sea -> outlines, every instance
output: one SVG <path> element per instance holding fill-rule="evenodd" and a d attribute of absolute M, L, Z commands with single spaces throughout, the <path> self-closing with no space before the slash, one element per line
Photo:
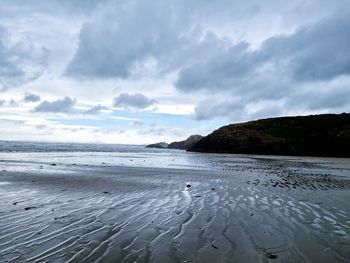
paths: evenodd
<path fill-rule="evenodd" d="M 61 143 L 39 142 L 13 141 L 0 141 L 0 163 L 9 162 L 9 161 L 21 163 L 41 163 L 61 165 L 118 166 L 145 167 L 161 168 L 200 169 L 211 169 L 211 158 L 202 154 L 190 153 L 183 150 L 147 148 L 143 145 L 104 144 L 76 143 Z"/>

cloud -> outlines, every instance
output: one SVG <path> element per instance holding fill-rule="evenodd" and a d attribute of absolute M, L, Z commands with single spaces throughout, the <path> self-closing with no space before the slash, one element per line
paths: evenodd
<path fill-rule="evenodd" d="M 288 104 L 285 106 L 292 109 L 297 107 L 309 109 L 315 111 L 322 111 L 326 110 L 330 112 L 341 112 L 346 110 L 350 104 L 350 94 L 349 90 L 350 76 L 345 76 L 326 83 L 322 82 L 309 84 L 307 87 L 304 87 L 291 94 L 286 101 Z"/>
<path fill-rule="evenodd" d="M 26 102 L 37 102 L 41 100 L 41 97 L 38 95 L 31 93 L 27 92 L 23 98 L 23 101 Z"/>
<path fill-rule="evenodd" d="M 132 124 L 133 126 L 137 127 L 145 125 L 145 123 L 141 121 L 133 121 Z"/>
<path fill-rule="evenodd" d="M 260 92 L 241 93 L 241 95 L 235 95 L 229 92 L 226 94 L 222 91 L 218 91 L 213 94 L 211 99 L 201 101 L 195 108 L 193 118 L 199 121 L 214 119 L 218 118 L 231 120 L 236 122 L 268 117 L 288 115 L 299 115 L 325 113 L 341 113 L 349 110 L 350 104 L 350 95 L 349 90 L 350 76 L 343 76 L 327 82 L 323 81 L 312 83 L 305 83 L 298 85 L 296 84 L 284 94 L 275 88 L 270 90 L 271 94 L 256 95 Z"/>
<path fill-rule="evenodd" d="M 61 113 L 66 113 L 72 111 L 75 104 L 76 104 L 76 100 L 69 97 L 65 97 L 65 98 L 54 101 L 46 101 L 46 100 L 42 102 L 37 106 L 35 107 L 34 112 L 42 112 Z"/>
<path fill-rule="evenodd" d="M 163 136 L 167 134 L 167 129 L 163 127 L 154 127 L 156 128 L 151 128 L 140 130 L 138 132 L 139 135 L 144 136 L 152 135 L 155 136 Z"/>
<path fill-rule="evenodd" d="M 280 81 L 278 76 L 282 76 L 292 82 L 313 81 L 329 80 L 338 76 L 350 74 L 350 30 L 350 11 L 343 14 L 338 14 L 310 26 L 301 28 L 293 34 L 288 36 L 275 36 L 264 41 L 258 50 L 251 50 L 248 43 L 242 42 L 235 45 L 224 51 L 218 51 L 217 55 L 209 59 L 185 68 L 180 71 L 176 86 L 179 90 L 188 91 L 206 89 L 216 90 L 214 89 L 247 89 L 252 81 L 263 80 L 269 75 L 275 76 L 275 82 Z"/>
<path fill-rule="evenodd" d="M 115 2 L 103 9 L 91 20 L 83 26 L 80 33 L 78 50 L 66 70 L 66 75 L 71 77 L 100 78 L 129 78 L 135 67 L 145 64 L 152 58 L 156 63 L 157 73 L 163 74 L 177 70 L 185 65 L 192 63 L 193 59 L 199 59 L 205 54 L 210 55 L 212 50 L 219 49 L 228 41 L 220 39 L 205 28 L 205 16 L 210 14 L 209 8 L 214 5 L 201 1 L 196 1 L 192 3 L 182 1 L 166 2 L 159 0 L 150 1 L 146 0 L 139 1 Z M 219 14 L 227 11 L 223 8 L 218 8 Z"/>
<path fill-rule="evenodd" d="M 210 100 L 205 101 L 196 106 L 194 112 L 194 119 L 199 121 L 211 119 L 225 116 L 227 117 L 228 112 L 231 116 L 239 116 L 241 115 L 244 108 L 244 104 L 230 100 L 225 100 L 219 99 L 214 102 Z"/>
<path fill-rule="evenodd" d="M 258 49 L 252 49 L 248 43 L 241 42 L 225 50 L 218 51 L 217 55 L 194 64 L 179 71 L 178 78 L 175 84 L 177 89 L 186 93 L 197 92 L 211 94 L 212 99 L 201 101 L 195 109 L 194 118 L 200 120 L 224 117 L 233 120 L 238 120 L 242 115 L 246 118 L 260 116 L 264 117 L 301 112 L 302 113 L 322 111 L 339 111 L 350 106 L 348 89 L 350 81 L 350 35 L 350 12 L 342 11 L 318 22 L 301 28 L 290 35 L 281 35 L 266 39 Z"/>
<path fill-rule="evenodd" d="M 0 26 L 0 92 L 9 88 L 16 87 L 39 77 L 44 71 L 48 52 L 45 48 L 37 46 L 32 42 L 25 38 L 14 41 L 11 37 L 11 35 L 5 27 Z"/>
<path fill-rule="evenodd" d="M 47 125 L 47 130 L 32 129 L 35 138 L 56 140 L 63 131 L 56 128 L 61 124 L 68 128 L 62 137 L 78 141 L 82 140 L 112 142 L 143 142 L 161 137 L 170 141 L 180 139 L 188 132 L 202 133 L 229 122 L 241 121 L 263 117 L 298 114 L 350 111 L 350 101 L 348 89 L 350 84 L 349 61 L 349 24 L 348 0 L 269 1 L 253 0 L 242 1 L 222 0 L 165 1 L 161 0 L 26 0 L 5 0 L 0 6 L 0 89 L 4 92 L 2 114 L 22 116 L 25 121 L 33 117 L 37 119 L 33 125 Z M 37 99 L 19 97 L 20 91 L 33 91 L 50 99 L 30 104 Z M 15 138 L 13 124 L 0 133 L 3 138 Z M 30 130 L 15 131 L 22 134 L 24 139 L 31 139 Z M 74 133 L 82 123 L 93 128 Z M 106 108 L 102 105 L 109 105 L 115 96 L 115 107 Z M 118 135 L 113 127 L 125 130 L 124 135 Z M 183 128 L 176 133 L 172 132 L 179 126 Z M 9 89 L 19 87 L 18 93 Z M 158 123 L 153 128 L 149 123 Z M 111 128 L 110 134 L 103 133 Z M 50 114 L 62 112 L 70 114 Z M 78 125 L 73 130 L 71 125 Z"/>
<path fill-rule="evenodd" d="M 84 25 L 80 33 L 78 50 L 65 71 L 67 75 L 74 78 L 84 77 L 97 79 L 116 78 L 133 81 L 135 69 L 144 70 L 143 66 L 152 61 L 156 74 L 151 76 L 155 79 L 165 77 L 168 73 L 177 76 L 169 81 L 180 93 L 178 101 L 187 101 L 192 98 L 191 102 L 197 105 L 193 118 L 197 120 L 243 115 L 248 116 L 264 114 L 274 114 L 278 111 L 286 112 L 279 104 L 284 100 L 286 108 L 290 101 L 306 111 L 331 104 L 326 102 L 326 92 L 315 94 L 314 102 L 298 100 L 298 94 L 303 94 L 306 86 L 315 82 L 322 82 L 330 89 L 329 82 L 350 74 L 350 28 L 350 14 L 349 10 L 339 11 L 340 4 L 331 4 L 324 0 L 321 7 L 318 2 L 280 4 L 267 2 L 263 5 L 258 1 L 249 1 L 240 5 L 223 0 L 213 3 L 206 1 L 194 1 L 190 3 L 182 1 L 171 2 L 139 0 L 120 3 L 110 3 L 99 10 L 89 22 Z M 124 105 L 116 99 L 120 108 L 142 108 L 147 106 Z M 217 94 L 218 99 L 213 103 L 213 91 Z M 275 110 L 268 108 L 276 103 L 279 105 Z M 258 104 L 261 108 L 258 113 L 254 106 Z M 153 93 L 162 92 L 151 89 Z M 252 110 L 246 105 L 252 105 Z M 242 34 L 235 33 L 242 30 Z"/>
<path fill-rule="evenodd" d="M 350 45 L 347 44 L 350 42 L 350 11 L 338 13 L 311 26 L 302 28 L 290 36 L 272 38 L 264 42 L 260 56 L 265 58 L 269 61 L 273 61 L 277 64 L 284 63 L 291 68 L 291 78 L 296 81 L 328 80 L 338 76 L 350 74 Z"/>
<path fill-rule="evenodd" d="M 284 109 L 288 108 L 285 100 L 261 100 L 250 102 L 247 100 L 238 100 L 230 99 L 230 97 L 225 98 L 219 98 L 219 99 L 203 101 L 196 106 L 194 111 L 193 118 L 198 121 L 210 120 L 213 119 L 218 118 L 231 120 L 237 122 L 246 121 L 266 117 L 279 116 L 284 114 L 289 116 L 289 112 Z"/>
<path fill-rule="evenodd" d="M 16 100 L 12 99 L 9 101 L 9 106 L 12 107 L 19 107 L 19 104 Z"/>
<path fill-rule="evenodd" d="M 293 2 L 289 3 L 265 2 L 254 0 L 239 2 L 225 0 L 211 1 L 196 0 L 191 2 L 183 0 L 165 2 L 160 0 L 132 0 L 128 1 L 109 1 L 96 11 L 95 15 L 82 28 L 80 32 L 78 49 L 66 70 L 66 75 L 73 77 L 98 78 L 129 78 L 135 66 L 146 63 L 150 59 L 155 59 L 158 72 L 162 74 L 205 63 L 215 61 L 228 55 L 227 61 L 237 55 L 231 53 L 231 46 L 239 41 L 256 44 L 267 38 L 283 32 L 290 32 L 307 21 L 316 21 L 327 14 L 342 6 L 343 0 L 336 4 L 331 4 L 327 1 L 311 1 L 307 3 Z M 288 19 L 293 21 L 292 26 L 288 25 Z M 237 74 L 242 67 L 238 67 Z"/>
<path fill-rule="evenodd" d="M 123 93 L 114 99 L 113 105 L 118 108 L 122 108 L 126 109 L 130 108 L 135 109 L 144 109 L 149 107 L 155 103 L 156 101 L 152 99 L 150 99 L 144 95 L 139 93 L 131 94 L 125 93 Z"/>
<path fill-rule="evenodd" d="M 76 14 L 89 13 L 97 8 L 98 4 L 105 2 L 105 0 L 82 0 L 84 1 L 78 0 L 52 0 L 49 2 L 45 0 L 29 0 L 25 1 L 17 0 L 10 0 L 12 1 L 7 1 L 6 5 L 7 9 L 15 10 L 19 13 L 29 13 L 33 12 L 46 14 L 50 13 L 63 15 L 68 13 L 69 14 Z"/>
<path fill-rule="evenodd" d="M 0 100 L 0 107 L 13 107 L 11 108 L 19 107 L 19 104 L 17 100 L 16 102 L 16 100 L 12 98 L 8 100 Z"/>
<path fill-rule="evenodd" d="M 84 112 L 84 114 L 93 115 L 99 114 L 104 110 L 109 109 L 106 107 L 101 105 L 98 105 L 94 106 Z"/>
<path fill-rule="evenodd" d="M 102 78 L 115 77 L 125 78 L 129 75 L 129 71 L 133 64 L 146 59 L 151 56 L 160 56 L 171 51 L 170 48 L 177 45 L 180 40 L 177 34 L 179 24 L 177 20 L 169 21 L 167 17 L 171 11 L 171 5 L 162 4 L 157 0 L 153 1 L 132 1 L 122 4 L 112 4 L 109 10 L 104 10 L 95 20 L 85 24 L 80 33 L 79 48 L 73 59 L 66 70 L 67 75 L 74 76 L 82 76 Z"/>

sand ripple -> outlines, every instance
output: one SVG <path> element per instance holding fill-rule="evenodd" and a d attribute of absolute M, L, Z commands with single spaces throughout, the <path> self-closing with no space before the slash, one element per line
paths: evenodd
<path fill-rule="evenodd" d="M 350 206 L 346 203 L 349 198 L 349 171 L 346 166 L 340 171 L 338 166 L 312 163 L 306 169 L 304 163 L 288 163 L 282 160 L 266 161 L 268 160 L 241 159 L 218 161 L 215 169 L 204 170 L 122 167 L 57 167 L 44 173 L 13 171 L 9 168 L 0 175 L 0 262 L 270 262 L 350 262 Z M 284 183 L 290 187 L 273 186 L 276 182 Z"/>

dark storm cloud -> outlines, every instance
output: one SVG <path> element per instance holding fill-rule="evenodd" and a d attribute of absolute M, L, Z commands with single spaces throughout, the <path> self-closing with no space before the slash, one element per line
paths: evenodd
<path fill-rule="evenodd" d="M 41 102 L 38 106 L 35 107 L 34 112 L 42 112 L 61 113 L 66 113 L 72 111 L 75 104 L 76 104 L 76 100 L 68 97 L 65 97 L 65 98 L 53 101 L 45 101 Z"/>
<path fill-rule="evenodd" d="M 38 95 L 31 93 L 27 92 L 23 98 L 23 101 L 26 102 L 37 102 L 41 100 L 41 97 Z"/>
<path fill-rule="evenodd" d="M 144 95 L 139 93 L 133 94 L 123 93 L 114 99 L 113 105 L 115 106 L 115 107 L 128 109 L 129 108 L 140 109 L 144 109 L 151 106 L 152 105 L 157 101 L 150 99 Z"/>

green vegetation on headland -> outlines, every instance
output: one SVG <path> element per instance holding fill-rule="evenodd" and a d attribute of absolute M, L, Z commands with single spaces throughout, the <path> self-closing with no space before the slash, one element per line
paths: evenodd
<path fill-rule="evenodd" d="M 328 114 L 305 116 L 272 118 L 253 121 L 237 124 L 233 124 L 222 127 L 200 140 L 187 150 L 191 151 L 199 152 L 222 153 L 253 154 L 282 155 L 318 156 L 339 157 L 350 157 L 350 114 L 344 113 L 342 114 Z"/>

